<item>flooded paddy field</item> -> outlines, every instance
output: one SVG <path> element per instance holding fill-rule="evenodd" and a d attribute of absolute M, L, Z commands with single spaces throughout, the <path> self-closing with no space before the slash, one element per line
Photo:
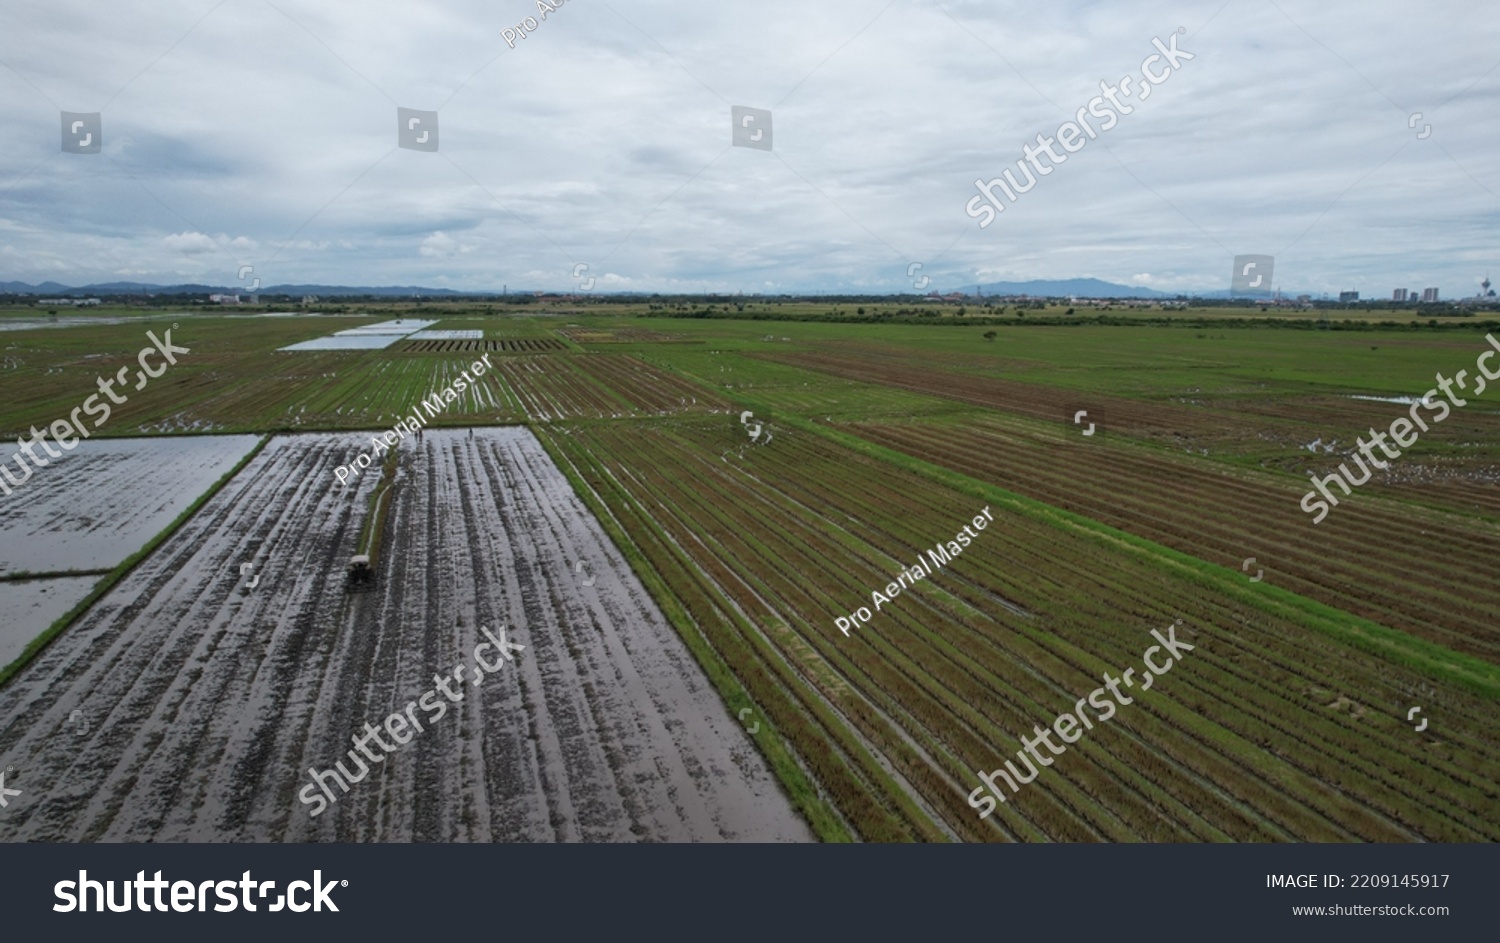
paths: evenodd
<path fill-rule="evenodd" d="M 370 447 L 367 434 L 302 435 L 277 438 L 179 530 L 0 690 L 0 753 L 24 792 L 0 818 L 0 841 L 530 841 L 807 840 L 812 837 L 774 781 L 746 731 L 725 707 L 626 563 L 528 430 L 427 431 L 421 443 L 405 441 L 370 592 L 346 593 L 345 565 L 357 548 L 372 496 L 381 485 L 376 466 L 342 488 L 333 473 Z M 351 740 L 434 689 L 437 679 L 475 661 L 474 649 L 502 627 L 522 649 L 481 687 L 460 685 L 450 711 L 378 761 L 318 816 L 298 796 L 312 781 L 309 771 L 351 765 Z M 88 725 L 86 735 L 68 727 L 75 710 Z"/>
<path fill-rule="evenodd" d="M 31 469 L 30 477 L 11 487 L 13 494 L 0 496 L 0 575 L 106 569 L 116 566 L 158 534 L 252 449 L 258 440 L 255 435 L 85 440 L 59 458 L 45 458 L 47 467 Z M 14 456 L 7 467 L 20 477 Z"/>
<path fill-rule="evenodd" d="M 27 645 L 86 596 L 98 581 L 99 577 L 66 577 L 52 579 L 0 581 L 0 663 L 0 667 L 8 664 L 20 655 Z"/>
<path fill-rule="evenodd" d="M 148 438 L 80 441 L 74 450 L 49 459 L 18 484 L 5 480 L 13 493 L 0 496 L 0 575 L 84 573 L 91 575 L 0 580 L 0 668 L 15 660 L 28 644 L 85 597 L 106 572 L 146 545 L 250 451 L 258 440 L 253 435 L 185 438 Z M 8 469 L 20 475 L 14 456 Z"/>

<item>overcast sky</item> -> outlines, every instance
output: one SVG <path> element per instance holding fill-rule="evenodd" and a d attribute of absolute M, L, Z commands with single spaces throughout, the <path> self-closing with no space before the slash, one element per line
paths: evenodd
<path fill-rule="evenodd" d="M 1445 297 L 1475 294 L 1478 279 L 1500 260 L 1500 27 L 1491 4 L 1275 0 L 1011 3 L 964 0 L 712 0 L 568 0 L 542 21 L 535 1 L 155 0 L 151 3 L 3 0 L 0 38 L 0 281 L 278 283 L 548 289 L 675 291 L 888 291 L 971 286 L 977 281 L 1088 277 L 1173 291 L 1227 289 L 1235 254 L 1274 255 L 1276 284 L 1288 291 L 1388 293 L 1394 287 L 1440 286 Z M 1132 74 L 1173 34 L 1187 59 L 1111 130 L 1101 130 L 983 229 L 964 210 L 976 187 L 1022 159 L 1022 146 L 1055 132 L 1110 83 Z M 397 107 L 440 112 L 437 152 L 397 147 Z M 731 106 L 771 109 L 773 150 L 731 146 Z M 102 153 L 62 153 L 62 111 L 102 113 Z M 538 27 L 511 50 L 501 32 L 532 16 Z"/>

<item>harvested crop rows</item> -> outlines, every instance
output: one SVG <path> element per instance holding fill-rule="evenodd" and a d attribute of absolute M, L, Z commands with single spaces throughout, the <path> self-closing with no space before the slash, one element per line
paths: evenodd
<path fill-rule="evenodd" d="M 252 370 L 223 368 L 166 375 L 140 394 L 144 431 L 175 431 L 185 428 L 326 429 L 336 427 L 387 427 L 417 407 L 421 400 L 447 385 L 476 358 L 400 356 L 379 352 L 293 352 L 264 355 L 264 363 Z M 506 411 L 502 393 L 487 396 L 471 390 L 460 403 L 450 404 L 445 414 L 485 421 L 514 421 L 524 414 Z M 125 408 L 136 406 L 134 398 Z"/>
<path fill-rule="evenodd" d="M 644 343 L 699 342 L 677 334 L 670 334 L 654 331 L 630 328 L 619 329 L 579 328 L 559 328 L 558 333 L 577 343 Z"/>
<path fill-rule="evenodd" d="M 531 420 L 543 421 L 583 418 L 617 418 L 642 415 L 668 415 L 682 412 L 727 409 L 726 403 L 690 381 L 629 355 L 589 354 L 508 358 L 495 363 L 497 371 L 511 387 Z"/>
<path fill-rule="evenodd" d="M 843 638 L 832 618 L 865 603 L 921 550 L 951 536 L 984 502 L 809 434 L 782 429 L 765 448 L 733 449 L 719 426 L 651 428 L 576 427 L 548 437 L 618 518 L 704 632 L 753 689 L 752 693 L 868 838 L 928 832 L 861 752 L 876 751 L 950 833 L 966 838 L 1088 840 L 1491 840 L 1499 836 L 1500 716 L 1495 700 L 1444 687 L 1453 733 L 1430 745 L 1398 721 L 1397 709 L 1425 676 L 1341 643 L 1312 616 L 1238 594 L 1042 512 L 996 507 L 996 522 L 961 557 Z M 1138 663 L 1150 635 L 1176 618 L 1196 650 L 1136 702 L 1077 744 L 983 823 L 964 800 L 979 770 L 993 769 L 1018 748 L 1016 736 L 1068 709 L 1109 671 Z M 834 710 L 859 732 L 857 743 L 812 719 Z"/>
<path fill-rule="evenodd" d="M 1174 450 L 1228 456 L 1249 455 L 1298 474 L 1313 469 L 1326 476 L 1369 428 L 1384 428 L 1405 413 L 1401 405 L 1319 395 L 1275 398 L 1219 397 L 1199 400 L 1150 401 L 956 371 L 946 361 L 954 356 L 865 344 L 854 354 L 843 345 L 837 353 L 756 354 L 752 356 L 866 383 L 940 397 L 1063 426 L 1074 409 L 1085 408 L 1105 426 L 1107 434 L 1135 438 Z M 1444 499 L 1451 508 L 1500 514 L 1500 472 L 1488 452 L 1466 459 L 1451 455 L 1425 459 L 1404 458 L 1376 476 L 1369 488 L 1428 503 Z M 1494 440 L 1500 428 L 1500 416 L 1471 407 L 1454 411 L 1424 439 L 1426 445 Z M 1309 442 L 1343 442 L 1341 455 L 1310 455 L 1303 450 Z"/>
<path fill-rule="evenodd" d="M 1203 410 L 1176 404 L 1149 403 L 1112 396 L 1076 392 L 995 377 L 958 373 L 945 369 L 929 355 L 913 353 L 904 357 L 891 350 L 876 356 L 867 351 L 860 354 L 835 353 L 756 355 L 812 370 L 884 386 L 953 399 L 975 405 L 1062 424 L 1067 407 L 1074 399 L 1100 409 L 1108 415 L 1110 433 L 1171 442 L 1201 442 L 1211 440 L 1222 427 L 1222 418 Z M 1299 432 L 1288 437 L 1288 443 L 1310 441 Z"/>
<path fill-rule="evenodd" d="M 416 354 L 377 352 L 293 352 L 268 355 L 264 369 L 253 371 L 208 370 L 166 375 L 125 406 L 128 419 L 112 422 L 112 428 L 124 430 L 127 420 L 144 430 L 239 428 L 288 428 L 310 430 L 344 427 L 384 428 L 414 411 L 425 398 L 456 382 L 483 353 Z M 441 425 L 492 424 L 579 418 L 618 418 L 727 408 L 725 402 L 672 372 L 626 354 L 553 353 L 492 358 L 493 369 L 463 390 L 436 421 Z M 492 343 L 431 341 L 435 344 Z M 526 343 L 561 344 L 544 339 Z"/>
<path fill-rule="evenodd" d="M 1277 586 L 1492 662 L 1500 662 L 1500 564 L 1491 527 L 1438 512 L 1417 511 L 1389 501 L 1358 497 L 1343 502 L 1319 525 L 1298 506 L 1306 486 L 1289 486 L 1283 477 L 1218 467 L 1153 450 L 1076 440 L 1065 444 L 1016 421 L 972 419 L 961 424 L 878 423 L 853 427 L 865 438 L 1026 496 L 1111 525 L 1235 571 L 1251 556 Z M 1462 559 L 1461 569 L 1446 564 Z"/>
<path fill-rule="evenodd" d="M 539 353 L 568 350 L 566 345 L 554 339 L 536 338 L 518 339 L 452 340 L 428 340 L 404 341 L 396 349 L 402 352 L 423 353 L 451 353 L 455 352 L 472 353 L 497 352 L 506 353 Z"/>

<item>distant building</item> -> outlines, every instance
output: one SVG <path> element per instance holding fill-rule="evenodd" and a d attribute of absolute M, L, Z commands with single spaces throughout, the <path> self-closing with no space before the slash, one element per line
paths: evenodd
<path fill-rule="evenodd" d="M 1359 291 L 1340 291 L 1338 300 L 1342 303 L 1354 302 L 1359 300 Z"/>
<path fill-rule="evenodd" d="M 1393 293 L 1392 300 L 1399 303 L 1406 302 L 1408 298 L 1408 290 L 1403 288 L 1396 288 Z"/>
<path fill-rule="evenodd" d="M 1439 289 L 1436 287 L 1423 288 L 1421 299 L 1423 303 L 1434 303 L 1438 301 Z"/>
<path fill-rule="evenodd" d="M 97 298 L 59 298 L 55 299 L 40 299 L 35 303 L 42 306 L 89 306 L 98 305 L 102 302 Z"/>
<path fill-rule="evenodd" d="M 301 304 L 305 306 L 310 306 L 319 303 L 319 299 L 318 296 L 312 295 L 307 295 L 302 298 Z"/>
<path fill-rule="evenodd" d="M 229 305 L 237 305 L 241 303 L 240 295 L 236 294 L 231 295 L 227 294 L 211 294 L 208 299 L 210 303 Z"/>

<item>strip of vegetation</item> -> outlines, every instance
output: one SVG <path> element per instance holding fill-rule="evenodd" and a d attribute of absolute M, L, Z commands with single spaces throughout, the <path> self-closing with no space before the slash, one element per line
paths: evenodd
<path fill-rule="evenodd" d="M 389 509 L 393 502 L 394 481 L 399 461 L 398 449 L 392 449 L 387 452 L 383 463 L 381 479 L 369 500 L 366 518 L 363 525 L 358 545 L 361 553 L 368 556 L 372 567 L 377 564 Z"/>
<path fill-rule="evenodd" d="M 18 582 L 47 579 L 101 576 L 112 572 L 107 568 L 99 569 L 50 571 L 42 572 L 18 571 L 0 576 L 0 582 Z"/>
<path fill-rule="evenodd" d="M 230 481 L 262 452 L 272 437 L 264 435 L 242 460 L 227 472 L 162 531 L 139 550 L 107 573 L 89 594 L 30 643 L 16 659 L 0 669 L 0 688 L 2 688 L 54 639 L 70 626 L 162 544 L 172 536 Z"/>

